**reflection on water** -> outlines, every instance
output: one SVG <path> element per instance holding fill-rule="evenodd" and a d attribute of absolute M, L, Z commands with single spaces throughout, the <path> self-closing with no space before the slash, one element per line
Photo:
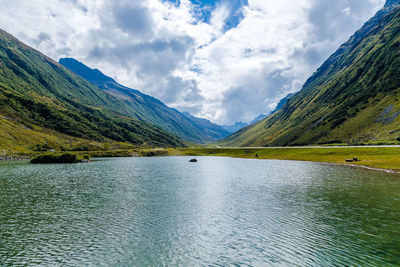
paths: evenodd
<path fill-rule="evenodd" d="M 196 164 L 189 163 L 187 157 L 170 157 L 166 158 L 131 158 L 98 160 L 90 164 L 66 165 L 30 165 L 25 162 L 0 162 L 0 265 L 12 266 L 21 265 L 89 265 L 156 266 L 191 266 L 218 265 L 263 266 L 272 264 L 310 266 L 343 265 L 400 265 L 400 176 L 360 169 L 300 162 L 203 157 Z"/>

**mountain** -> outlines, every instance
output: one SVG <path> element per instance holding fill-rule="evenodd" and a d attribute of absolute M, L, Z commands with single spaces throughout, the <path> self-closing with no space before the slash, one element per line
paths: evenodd
<path fill-rule="evenodd" d="M 222 127 L 227 131 L 230 133 L 234 133 L 245 127 L 246 127 L 250 124 L 242 122 L 241 122 L 236 122 L 235 124 L 229 125 L 223 125 Z"/>
<path fill-rule="evenodd" d="M 14 37 L 0 29 L 0 129 L 1 147 L 13 148 L 13 144 L 28 145 L 33 145 L 53 139 L 60 144 L 67 140 L 92 140 L 100 142 L 111 141 L 128 142 L 135 145 L 164 146 L 183 146 L 184 144 L 182 140 L 148 123 L 134 119 L 130 115 L 130 106 L 117 98 L 109 95 L 71 72 L 48 57 L 22 43 Z"/>
<path fill-rule="evenodd" d="M 287 96 L 280 100 L 280 101 L 274 111 L 271 112 L 271 114 L 273 114 L 277 112 L 283 108 L 287 102 L 291 99 L 294 94 L 292 93 L 288 94 Z"/>
<path fill-rule="evenodd" d="M 248 123 L 240 122 L 236 122 L 235 124 L 229 125 L 223 125 L 222 127 L 231 134 L 236 132 L 243 128 L 255 123 L 256 123 L 267 117 L 269 115 L 261 114 L 260 114 L 252 121 Z"/>
<path fill-rule="evenodd" d="M 301 91 L 293 95 L 281 109 L 261 122 L 246 128 L 222 141 L 219 145 L 232 146 L 279 146 L 342 143 L 352 144 L 365 143 L 397 143 L 400 139 L 400 23 L 400 1 L 386 1 L 385 6 L 331 56 L 321 66 L 306 82 Z"/>
<path fill-rule="evenodd" d="M 194 116 L 187 112 L 183 112 L 182 114 L 184 115 L 192 121 L 200 128 L 209 136 L 210 136 L 216 140 L 219 140 L 226 137 L 230 135 L 230 132 L 226 131 L 222 126 L 215 124 L 208 120 L 203 118 L 198 118 Z"/>
<path fill-rule="evenodd" d="M 259 122 L 274 113 L 278 111 L 283 107 L 293 94 L 289 94 L 279 102 L 275 110 L 269 113 L 269 115 L 263 114 L 258 115 L 254 120 L 248 123 L 240 122 L 236 122 L 235 124 L 229 125 L 223 125 L 222 127 L 231 134 L 236 132 L 244 128 Z"/>
<path fill-rule="evenodd" d="M 160 101 L 155 98 L 142 93 L 140 91 L 126 87 L 118 83 L 113 79 L 105 75 L 100 71 L 96 69 L 92 69 L 80 62 L 72 58 L 61 58 L 59 63 L 91 83 L 99 88 L 104 92 L 109 95 L 117 98 L 129 107 L 129 114 L 135 118 L 142 121 L 148 122 L 182 138 L 187 141 L 198 143 L 202 143 L 213 142 L 224 138 L 230 134 L 225 131 L 214 124 L 200 120 L 191 116 L 186 116 L 177 110 L 170 108 Z"/>

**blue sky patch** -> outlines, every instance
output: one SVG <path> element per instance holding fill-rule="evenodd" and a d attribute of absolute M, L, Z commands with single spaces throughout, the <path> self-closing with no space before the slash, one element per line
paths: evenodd
<path fill-rule="evenodd" d="M 243 13 L 242 15 L 241 9 L 243 6 L 248 5 L 248 0 L 190 0 L 196 7 L 195 14 L 198 20 L 204 22 L 209 23 L 210 21 L 213 10 L 220 4 L 227 4 L 230 9 L 231 13 L 226 22 L 225 27 L 225 32 L 232 28 L 235 28 L 240 22 L 243 18 Z M 178 6 L 180 5 L 180 0 L 163 0 L 173 3 Z"/>

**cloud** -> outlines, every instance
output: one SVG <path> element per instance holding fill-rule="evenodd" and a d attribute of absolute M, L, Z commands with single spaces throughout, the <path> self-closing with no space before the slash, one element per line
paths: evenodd
<path fill-rule="evenodd" d="M 270 0 L 222 0 L 213 2 L 197 0 L 168 1 L 164 0 L 38 0 L 34 1 L 16 0 L 0 0 L 0 26 L 26 43 L 56 59 L 67 56 L 76 58 L 91 66 L 99 69 L 126 85 L 154 96 L 171 106 L 220 123 L 231 123 L 237 121 L 249 121 L 259 114 L 273 109 L 277 102 L 288 93 L 299 90 L 306 79 L 329 55 L 384 4 L 384 0 L 282 0 L 278 1 Z"/>
<path fill-rule="evenodd" d="M 351 11 L 351 8 L 350 7 L 346 7 L 346 8 L 342 10 L 342 13 L 346 15 L 350 15 Z"/>
<path fill-rule="evenodd" d="M 142 1 L 135 0 L 133 1 L 120 0 L 115 2 L 115 3 L 112 7 L 113 16 L 115 20 L 115 26 L 116 26 L 123 31 L 134 36 L 145 38 L 150 38 L 153 34 L 154 25 L 153 24 L 152 16 L 149 9 L 145 6 L 144 6 Z"/>

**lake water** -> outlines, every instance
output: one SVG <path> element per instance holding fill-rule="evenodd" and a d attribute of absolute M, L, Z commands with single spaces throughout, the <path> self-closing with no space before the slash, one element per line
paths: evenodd
<path fill-rule="evenodd" d="M 199 157 L 199 163 L 189 163 L 188 157 L 168 157 L 164 158 L 125 158 L 97 160 L 89 164 L 65 165 L 31 165 L 25 162 L 0 162 L 0 266 L 30 265 L 105 266 L 324 266 L 343 265 L 383 266 L 400 265 L 400 175 L 384 173 L 354 168 L 302 162 L 204 157 Z"/>

